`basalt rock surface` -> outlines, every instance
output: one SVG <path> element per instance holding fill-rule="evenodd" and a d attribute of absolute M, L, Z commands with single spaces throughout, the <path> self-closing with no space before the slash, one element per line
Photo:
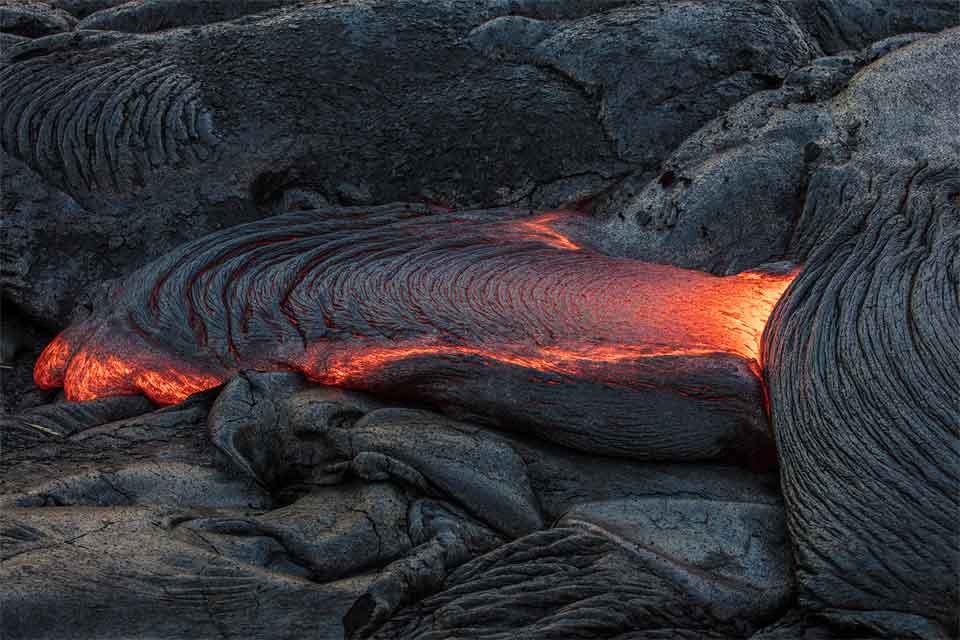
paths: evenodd
<path fill-rule="evenodd" d="M 449 638 L 754 638 L 758 640 L 957 637 L 960 440 L 960 159 L 955 88 L 960 85 L 960 20 L 954 1 L 491 0 L 477 3 L 286 0 L 32 0 L 0 2 L 0 133 L 3 217 L 0 342 L 5 407 L 21 407 L 0 420 L 0 610 L 3 638 Z M 766 301 L 759 326 L 741 305 L 796 263 L 803 266 L 758 337 L 779 290 Z M 45 344 L 73 324 L 48 353 L 40 381 L 67 391 L 33 389 L 33 365 Z M 776 442 L 776 474 L 729 464 L 728 456 L 755 462 Z M 720 331 L 692 330 L 690 317 L 713 319 Z"/>
<path fill-rule="evenodd" d="M 765 341 L 766 367 L 796 560 L 800 603 L 852 629 L 876 630 L 894 636 L 954 637 L 958 632 L 956 575 L 960 560 L 957 487 L 960 480 L 960 415 L 957 391 L 960 385 L 960 150 L 953 86 L 960 77 L 960 31 L 954 30 L 899 49 L 862 72 L 836 101 L 833 117 L 839 129 L 856 132 L 856 144 L 847 163 L 823 167 L 813 174 L 796 236 L 809 255 L 804 271 L 773 316 Z M 901 101 L 878 98 L 906 94 L 919 84 L 923 87 L 915 110 L 905 111 Z M 839 494 L 835 489 L 853 473 L 857 480 Z"/>
<path fill-rule="evenodd" d="M 74 305 L 104 279 L 122 275 L 189 239 L 223 227 L 317 204 L 366 205 L 395 201 L 427 201 L 451 207 L 574 206 L 615 214 L 605 194 L 639 188 L 683 139 L 735 103 L 757 91 L 778 87 L 792 70 L 824 54 L 861 46 L 896 33 L 938 30 L 956 22 L 955 8 L 949 0 L 908 3 L 891 0 L 849 3 L 815 0 L 768 3 L 593 0 L 333 3 L 316 1 L 246 0 L 226 3 L 207 0 L 40 0 L 3 3 L 2 131 L 5 226 L 9 235 L 2 274 L 6 296 L 34 320 L 64 326 Z M 55 245 L 72 248 L 69 264 L 43 248 Z"/>
<path fill-rule="evenodd" d="M 605 252 L 721 273 L 732 273 L 764 261 L 787 259 L 803 263 L 845 219 L 834 206 L 820 204 L 838 199 L 837 192 L 848 183 L 843 197 L 861 209 L 868 208 L 877 188 L 867 176 L 908 172 L 909 157 L 923 163 L 929 154 L 945 159 L 954 140 L 941 102 L 946 102 L 953 76 L 948 67 L 936 69 L 932 59 L 946 56 L 956 36 L 954 31 L 943 35 L 909 34 L 881 40 L 858 52 L 846 52 L 818 59 L 792 70 L 780 88 L 752 95 L 690 136 L 664 162 L 660 173 L 635 194 L 623 189 L 611 195 L 620 208 L 600 224 L 594 237 Z M 923 85 L 922 108 L 912 109 L 903 104 L 899 92 L 911 81 Z M 871 168 L 859 172 L 867 183 L 853 187 L 841 177 L 866 164 Z M 882 127 L 871 120 L 876 103 L 889 106 Z M 902 178 L 891 189 L 907 192 Z M 927 148 L 926 142 L 940 136 L 935 146 Z"/>
<path fill-rule="evenodd" d="M 741 629 L 760 624 L 785 605 L 791 589 L 782 509 L 775 478 L 721 465 L 639 464 L 569 451 L 538 441 L 451 420 L 427 411 L 386 408 L 370 396 L 312 385 L 293 373 L 244 373 L 223 390 L 194 397 L 178 406 L 57 436 L 34 429 L 37 441 L 4 446 L 4 560 L 0 567 L 5 637 L 121 637 L 140 632 L 166 637 L 211 637 L 221 634 L 273 638 L 312 634 L 322 638 L 373 633 L 396 611 L 450 585 L 455 568 L 478 558 L 487 566 L 511 551 L 510 539 L 540 555 L 583 567 L 583 583 L 612 597 L 619 585 L 631 590 L 668 589 L 662 600 L 681 603 L 689 585 L 671 585 L 668 573 L 686 573 L 693 562 L 700 590 L 731 589 L 731 574 L 750 578 L 728 595 L 727 624 Z M 636 545 L 582 529 L 592 522 L 607 529 L 647 527 L 642 547 L 661 551 L 638 558 Z M 701 527 L 701 539 L 687 538 L 686 548 L 670 530 Z M 737 593 L 763 586 L 767 599 L 747 604 Z M 748 536 L 754 552 L 734 559 L 728 553 L 744 544 Z M 257 472 L 265 462 L 281 473 L 268 478 Z M 542 577 L 563 590 L 557 569 Z M 590 609 L 577 609 L 568 619 L 591 619 Z M 660 621 L 693 609 L 681 607 L 661 614 Z M 540 544 L 572 537 L 572 546 Z M 48 603 L 61 602 L 53 619 Z M 637 516 L 634 505 L 651 515 Z"/>

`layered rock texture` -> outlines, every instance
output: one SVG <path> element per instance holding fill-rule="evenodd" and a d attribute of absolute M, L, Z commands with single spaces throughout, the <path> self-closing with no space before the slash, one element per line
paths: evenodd
<path fill-rule="evenodd" d="M 956 108 L 960 73 L 960 15 L 952 1 L 489 0 L 481 2 L 252 0 L 0 0 L 0 135 L 4 242 L 0 254 L 3 416 L 0 420 L 0 612 L 4 638 L 248 637 L 507 638 L 957 638 L 960 441 L 960 137 Z"/>
<path fill-rule="evenodd" d="M 422 402 L 597 453 L 674 461 L 736 456 L 762 467 L 773 459 L 758 373 L 759 339 L 772 308 L 795 274 L 750 272 L 723 278 L 696 271 L 605 256 L 571 239 L 589 232 L 590 217 L 555 212 L 533 217 L 517 211 L 446 212 L 400 205 L 372 209 L 337 209 L 288 214 L 233 228 L 186 245 L 114 285 L 109 306 L 57 336 L 36 363 L 35 378 L 42 387 L 64 387 L 70 401 L 141 392 L 164 405 L 217 385 L 243 369 L 299 371 L 318 382 Z"/>
<path fill-rule="evenodd" d="M 810 256 L 792 292 L 776 311 L 765 342 L 767 372 L 796 557 L 801 601 L 861 628 L 881 627 L 893 636 L 910 633 L 915 615 L 925 620 L 916 624 L 957 632 L 958 475 L 960 471 L 960 416 L 957 390 L 960 386 L 960 199 L 960 141 L 956 136 L 955 92 L 952 86 L 960 56 L 957 31 L 895 51 L 859 74 L 833 105 L 832 119 L 840 129 L 855 132 L 853 155 L 845 164 L 814 171 L 797 234 Z M 917 84 L 923 85 L 922 107 L 906 112 L 901 104 Z M 854 472 L 857 480 L 840 496 L 833 490 Z M 827 223 L 835 228 L 828 240 L 820 228 Z M 902 614 L 912 622 L 903 629 L 896 620 Z M 880 95 L 900 95 L 900 100 L 879 100 Z"/>
<path fill-rule="evenodd" d="M 206 232 L 293 208 L 425 201 L 449 207 L 586 207 L 617 218 L 622 199 L 639 190 L 684 139 L 731 106 L 759 91 L 778 88 L 792 71 L 824 55 L 860 48 L 897 33 L 939 30 L 956 22 L 954 2 L 742 2 L 517 1 L 344 3 L 263 1 L 221 2 L 159 0 L 127 2 L 5 2 L 2 90 L 5 208 L 10 213 L 3 285 L 11 302 L 34 317 L 62 327 L 82 292 Z M 775 211 L 758 210 L 744 228 L 796 208 L 797 198 Z M 40 248 L 55 245 L 71 248 L 69 262 Z M 686 263 L 687 247 L 678 247 L 670 262 Z M 43 26 L 58 15 L 60 27 Z"/>

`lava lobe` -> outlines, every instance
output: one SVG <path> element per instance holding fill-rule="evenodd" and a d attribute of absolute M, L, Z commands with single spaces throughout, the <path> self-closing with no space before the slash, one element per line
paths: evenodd
<path fill-rule="evenodd" d="M 35 368 L 35 380 L 41 387 L 65 387 L 67 398 L 80 401 L 110 395 L 143 393 L 164 405 L 218 385 L 241 369 L 300 371 L 317 382 L 426 402 L 455 414 L 541 434 L 560 443 L 605 453 L 651 459 L 703 459 L 740 451 L 754 457 L 770 448 L 758 371 L 760 337 L 772 308 L 795 274 L 744 273 L 727 277 L 598 254 L 582 241 L 588 221 L 576 214 L 561 212 L 533 215 L 518 211 L 444 212 L 415 205 L 292 213 L 227 229 L 187 244 L 136 272 L 114 288 L 110 307 L 61 333 L 44 351 Z"/>

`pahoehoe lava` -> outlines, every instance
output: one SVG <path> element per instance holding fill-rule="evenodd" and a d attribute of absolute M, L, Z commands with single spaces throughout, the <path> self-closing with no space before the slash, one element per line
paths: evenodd
<path fill-rule="evenodd" d="M 407 397 L 465 416 L 533 432 L 570 446 L 645 459 L 700 459 L 734 455 L 764 466 L 773 459 L 758 370 L 759 339 L 770 312 L 794 274 L 753 272 L 726 277 L 603 255 L 581 243 L 586 218 L 566 211 L 534 214 L 512 210 L 453 212 L 412 205 L 389 205 L 370 209 L 296 212 L 228 229 L 187 244 L 114 285 L 109 307 L 63 332 L 48 346 L 35 367 L 35 381 L 42 387 L 64 386 L 70 400 L 143 392 L 158 403 L 172 403 L 220 383 L 241 369 L 300 371 L 320 383 Z"/>

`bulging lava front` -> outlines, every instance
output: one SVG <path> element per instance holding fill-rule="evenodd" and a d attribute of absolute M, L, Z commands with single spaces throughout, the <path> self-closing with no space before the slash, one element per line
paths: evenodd
<path fill-rule="evenodd" d="M 385 385 L 432 401 L 442 383 L 423 384 L 421 363 L 443 379 L 443 362 L 461 368 L 469 362 L 479 376 L 498 367 L 536 372 L 540 382 L 601 385 L 638 390 L 668 387 L 681 394 L 711 396 L 697 380 L 685 381 L 683 371 L 698 358 L 756 372 L 760 338 L 770 312 L 794 275 L 752 272 L 726 277 L 599 254 L 576 239 L 588 221 L 577 214 L 560 212 L 532 215 L 515 211 L 443 212 L 422 207 L 389 206 L 371 209 L 292 213 L 225 230 L 187 244 L 126 278 L 114 293 L 112 307 L 63 332 L 45 349 L 35 368 L 35 380 L 42 387 L 64 386 L 68 399 L 85 400 L 109 395 L 141 393 L 164 405 L 217 385 L 241 369 L 300 371 L 317 382 L 376 391 Z"/>

